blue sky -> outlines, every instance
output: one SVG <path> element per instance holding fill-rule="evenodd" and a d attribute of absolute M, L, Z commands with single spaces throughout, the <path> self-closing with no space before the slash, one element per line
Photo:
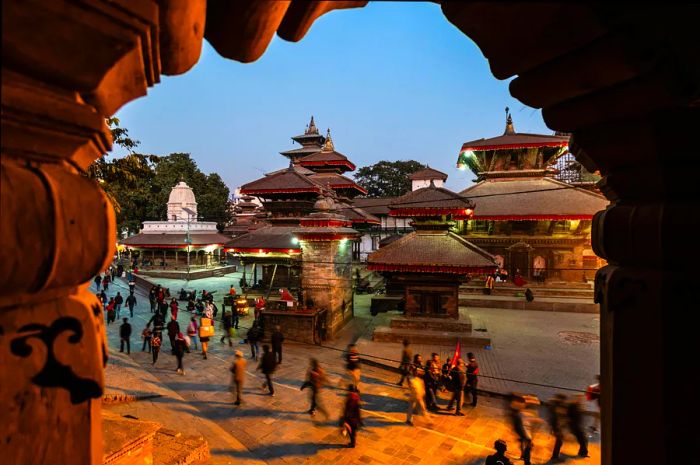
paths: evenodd
<path fill-rule="evenodd" d="M 474 43 L 446 20 L 436 3 L 371 2 L 366 8 L 334 11 L 318 19 L 304 39 L 294 44 L 275 37 L 264 55 L 255 63 L 243 64 L 222 58 L 205 42 L 200 61 L 186 75 L 162 78 L 162 82 L 149 90 L 149 96 L 127 104 L 116 115 L 140 143 L 139 152 L 165 155 L 174 152 L 189 152 L 204 172 L 218 172 L 231 190 L 268 172 L 287 165 L 279 152 L 297 147 L 289 137 L 302 133 L 312 113 L 323 132 L 330 127 L 336 150 L 348 156 L 358 167 L 384 160 L 415 159 L 448 173 L 447 187 L 459 191 L 471 183 L 472 174 L 455 169 L 456 157 L 463 141 L 502 134 L 504 126 L 504 107 L 510 106 L 517 131 L 551 134 L 542 119 L 540 111 L 527 107 L 508 95 L 508 81 L 498 81 L 490 74 L 488 63 Z"/>

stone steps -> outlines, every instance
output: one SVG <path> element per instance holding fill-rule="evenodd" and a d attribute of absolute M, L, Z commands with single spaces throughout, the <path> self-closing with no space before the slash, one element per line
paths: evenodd
<path fill-rule="evenodd" d="M 530 287 L 536 295 L 545 297 L 571 297 L 588 298 L 593 299 L 594 293 L 592 289 L 573 289 L 551 288 L 536 288 Z M 510 287 L 500 286 L 494 288 L 491 295 L 508 296 L 514 296 L 525 292 L 526 287 L 518 287 L 514 286 Z M 459 290 L 460 294 L 469 295 L 483 295 L 483 286 L 462 286 Z"/>
<path fill-rule="evenodd" d="M 463 333 L 470 333 L 472 330 L 472 324 L 469 319 L 457 320 L 449 319 L 431 318 L 409 317 L 398 316 L 391 318 L 390 327 L 396 329 L 403 329 L 421 331 L 441 331 L 448 330 L 452 332 Z"/>
<path fill-rule="evenodd" d="M 539 298 L 536 293 L 534 302 L 527 302 L 524 297 L 519 297 L 475 295 L 460 295 L 459 302 L 460 307 L 475 308 L 473 307 L 492 308 L 522 310 L 547 311 L 581 313 L 599 313 L 599 305 L 594 303 L 591 299 L 585 299 L 569 297 L 567 298 Z"/>
<path fill-rule="evenodd" d="M 160 428 L 157 432 L 154 439 L 153 465 L 191 465 L 204 463 L 210 457 L 208 443 L 202 436 L 189 436 L 164 428 Z"/>
<path fill-rule="evenodd" d="M 448 331 L 441 331 L 414 329 L 383 327 L 379 327 L 374 330 L 372 341 L 381 342 L 401 342 L 405 339 L 410 340 L 412 344 L 453 345 L 460 339 L 462 346 L 473 347 L 484 347 L 492 343 L 486 332 L 478 335 L 471 333 Z"/>

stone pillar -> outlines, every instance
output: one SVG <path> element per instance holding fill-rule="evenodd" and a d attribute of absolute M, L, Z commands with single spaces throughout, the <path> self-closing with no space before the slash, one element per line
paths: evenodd
<path fill-rule="evenodd" d="M 313 301 L 313 308 L 327 311 L 327 334 L 331 337 L 344 326 L 347 321 L 353 317 L 353 308 L 352 249 L 350 239 L 329 239 L 306 240 L 300 239 L 300 244 L 302 251 L 302 269 L 301 284 L 305 299 Z"/>
<path fill-rule="evenodd" d="M 615 124 L 603 124 L 573 132 L 572 148 L 578 159 L 589 168 L 599 167 L 604 177 L 600 184 L 603 191 L 613 203 L 607 210 L 596 215 L 593 222 L 592 243 L 596 254 L 610 262 L 596 274 L 595 299 L 601 306 L 602 451 L 604 464 L 633 463 L 676 464 L 687 460 L 688 447 L 697 442 L 698 393 L 699 377 L 697 371 L 698 339 L 696 326 L 690 323 L 700 307 L 695 286 L 700 252 L 695 235 L 699 229 L 700 195 L 697 179 L 699 165 L 696 136 L 699 121 L 698 110 L 675 108 Z"/>

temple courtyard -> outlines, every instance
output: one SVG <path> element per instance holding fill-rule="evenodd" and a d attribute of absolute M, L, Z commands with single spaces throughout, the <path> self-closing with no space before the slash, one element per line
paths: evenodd
<path fill-rule="evenodd" d="M 132 355 L 119 354 L 118 324 L 107 326 L 110 354 L 106 375 L 106 397 L 118 400 L 104 405 L 111 414 L 160 423 L 163 427 L 176 432 L 171 440 L 181 442 L 180 448 L 171 445 L 159 449 L 156 441 L 155 463 L 174 463 L 173 456 L 191 454 L 200 435 L 208 442 L 211 456 L 203 461 L 187 463 L 324 464 L 379 463 L 404 464 L 480 464 L 492 451 L 493 442 L 500 437 L 508 442 L 508 455 L 515 461 L 519 456 L 519 445 L 507 418 L 506 402 L 499 394 L 515 391 L 534 394 L 545 400 L 554 392 L 575 393 L 553 387 L 584 389 L 598 372 L 599 346 L 595 338 L 580 335 L 598 333 L 598 315 L 590 314 L 481 309 L 469 309 L 475 328 L 486 329 L 492 340 L 490 348 L 463 348 L 476 354 L 484 376 L 479 387 L 494 394 L 480 396 L 478 408 L 465 407 L 463 418 L 444 413 L 433 414 L 433 424 L 418 416 L 411 427 L 405 423 L 408 389 L 395 386 L 398 376 L 393 369 L 400 354 L 399 344 L 367 343 L 374 327 L 390 314 L 373 317 L 368 312 L 369 295 L 355 297 L 355 318 L 333 339 L 322 346 L 285 342 L 283 362 L 274 376 L 276 397 L 271 398 L 260 388 L 261 376 L 254 361 L 249 358 L 243 406 L 235 407 L 229 390 L 230 374 L 228 370 L 236 348 L 250 356 L 249 346 L 240 343 L 252 316 L 241 320 L 239 336 L 232 349 L 212 338 L 207 361 L 195 350 L 185 356 L 185 376 L 177 375 L 175 357 L 170 355 L 166 337 L 157 365 L 152 367 L 150 354 L 141 351 L 140 332 L 150 317 L 147 294 L 137 287 L 138 303 L 133 320 Z M 359 432 L 357 449 L 347 449 L 337 423 L 345 392 L 337 387 L 344 374 L 342 351 L 348 343 L 357 341 L 363 352 L 361 395 L 365 427 Z M 308 391 L 300 392 L 310 357 L 318 358 L 327 371 L 330 382 L 321 397 L 331 417 L 326 420 L 320 412 L 314 419 L 308 415 Z M 599 435 L 590 436 L 590 458 L 576 458 L 577 445 L 572 435 L 567 437 L 561 455 L 570 464 L 600 464 Z M 533 463 L 548 463 L 554 441 L 545 422 L 534 434 Z M 191 287 L 221 290 L 220 299 L 227 282 L 236 284 L 235 275 L 189 283 Z M 448 357 L 455 348 L 417 346 L 412 349 L 426 358 L 432 350 Z M 128 293 L 122 279 L 110 291 Z M 182 310 L 178 319 L 183 329 L 190 315 Z M 449 393 L 442 393 L 438 404 L 446 406 Z M 171 457 L 159 456 L 166 451 Z"/>

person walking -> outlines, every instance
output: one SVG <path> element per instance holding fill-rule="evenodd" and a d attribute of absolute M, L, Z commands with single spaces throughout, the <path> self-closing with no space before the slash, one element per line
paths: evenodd
<path fill-rule="evenodd" d="M 560 452 L 564 439 L 564 433 L 563 428 L 567 413 L 566 396 L 557 392 L 548 403 L 548 420 L 552 434 L 555 438 L 555 442 L 550 460 L 550 462 L 555 462 L 560 460 Z"/>
<path fill-rule="evenodd" d="M 133 278 L 133 274 L 132 276 L 130 271 L 129 273 L 129 278 L 128 285 L 130 294 L 134 294 L 135 292 L 135 288 L 136 284 Z"/>
<path fill-rule="evenodd" d="M 426 393 L 426 399 L 425 399 L 428 410 L 435 411 L 441 410 L 437 404 L 437 392 L 440 385 L 441 377 L 441 364 L 439 355 L 436 353 L 432 353 L 431 358 L 426 365 L 424 378 Z"/>
<path fill-rule="evenodd" d="M 153 332 L 150 327 L 150 323 L 147 323 L 146 327 L 143 329 L 142 334 L 143 343 L 142 348 L 142 352 L 146 350 L 146 347 L 148 347 L 148 351 L 150 354 L 151 350 L 151 341 L 153 333 Z"/>
<path fill-rule="evenodd" d="M 120 352 L 124 352 L 124 346 L 126 343 L 127 350 L 127 354 L 130 354 L 130 338 L 132 330 L 131 326 L 128 322 L 128 318 L 123 318 L 123 322 L 120 326 Z"/>
<path fill-rule="evenodd" d="M 241 405 L 242 399 L 242 389 L 245 381 L 246 367 L 247 363 L 241 350 L 236 350 L 234 356 L 234 361 L 230 369 L 232 374 L 231 379 L 231 389 L 232 395 L 235 390 L 236 399 L 234 405 L 238 406 Z"/>
<path fill-rule="evenodd" d="M 423 380 L 418 374 L 419 370 L 416 366 L 408 376 L 409 396 L 406 423 L 413 426 L 413 422 L 412 419 L 414 412 L 423 416 L 432 424 L 432 419 L 426 408 L 425 400 L 425 385 Z"/>
<path fill-rule="evenodd" d="M 284 336 L 279 325 L 275 325 L 275 331 L 271 335 L 271 342 L 273 353 L 275 354 L 278 365 L 282 363 L 282 345 L 284 341 Z"/>
<path fill-rule="evenodd" d="M 232 316 L 232 312 L 228 311 L 224 311 L 222 321 L 223 334 L 220 340 L 220 343 L 224 343 L 224 339 L 228 339 L 228 343 L 229 347 L 232 347 L 232 333 L 233 325 Z"/>
<path fill-rule="evenodd" d="M 213 324 L 213 320 L 209 314 L 205 313 L 205 315 L 200 318 L 199 333 L 201 345 L 202 349 L 203 359 L 207 360 L 208 345 L 209 339 L 213 336 L 214 332 Z"/>
<path fill-rule="evenodd" d="M 131 292 L 127 297 L 125 302 L 128 308 L 129 308 L 130 316 L 133 320 L 133 315 L 134 309 L 137 304 L 137 301 L 133 292 Z"/>
<path fill-rule="evenodd" d="M 525 399 L 521 396 L 516 394 L 512 394 L 509 406 L 509 416 L 514 430 L 520 441 L 521 454 L 521 458 L 524 462 L 524 465 L 531 465 L 531 460 L 532 438 L 526 428 L 523 413 L 526 406 Z"/>
<path fill-rule="evenodd" d="M 470 393 L 471 397 L 471 406 L 476 408 L 477 404 L 477 387 L 478 381 L 479 367 L 475 357 L 473 353 L 469 352 L 467 355 L 466 378 L 466 392 Z"/>
<path fill-rule="evenodd" d="M 184 356 L 188 349 L 187 342 L 182 332 L 178 332 L 175 338 L 174 354 L 177 360 L 177 368 L 176 372 L 184 376 L 185 372 L 183 362 Z"/>
<path fill-rule="evenodd" d="M 583 421 L 583 413 L 581 405 L 581 396 L 576 394 L 569 402 L 567 408 L 567 413 L 569 429 L 576 439 L 579 445 L 578 456 L 581 457 L 588 457 L 588 440 L 584 430 Z"/>
<path fill-rule="evenodd" d="M 303 390 L 307 387 L 311 388 L 310 408 L 307 412 L 313 417 L 318 409 L 323 414 L 325 419 L 328 419 L 328 413 L 320 401 L 320 393 L 327 380 L 325 371 L 320 365 L 317 359 L 313 358 L 310 361 L 310 366 L 307 375 L 307 381 L 302 385 L 301 390 Z"/>
<path fill-rule="evenodd" d="M 175 341 L 177 336 L 180 331 L 179 325 L 176 319 L 172 319 L 167 325 L 167 332 L 171 345 L 171 353 L 175 354 L 174 353 L 175 349 Z"/>
<path fill-rule="evenodd" d="M 270 345 L 264 344 L 262 357 L 257 369 L 262 372 L 265 376 L 266 381 L 262 385 L 262 389 L 269 389 L 269 396 L 274 396 L 274 390 L 273 383 L 271 377 L 275 370 L 277 365 L 275 355 L 270 349 Z"/>
<path fill-rule="evenodd" d="M 600 406 L 601 398 L 600 379 L 600 375 L 596 375 L 596 383 L 589 385 L 586 390 L 586 400 L 596 402 L 597 413 L 594 417 L 594 423 L 590 426 L 590 430 L 591 434 L 597 433 L 600 423 Z"/>
<path fill-rule="evenodd" d="M 254 311 L 254 320 L 257 321 L 262 313 L 265 309 L 266 305 L 266 303 L 265 299 L 261 296 L 256 299 Z"/>
<path fill-rule="evenodd" d="M 361 372 L 359 356 L 359 351 L 355 344 L 349 344 L 347 348 L 346 357 L 346 369 L 348 374 L 355 389 L 355 391 L 359 393 L 359 385 L 361 378 Z"/>
<path fill-rule="evenodd" d="M 107 312 L 107 323 L 110 324 L 116 320 L 116 315 L 114 298 L 110 298 L 109 303 L 108 303 L 106 308 Z"/>
<path fill-rule="evenodd" d="M 191 340 L 194 347 L 194 349 L 198 349 L 197 343 L 198 329 L 198 325 L 195 317 L 193 315 L 190 322 L 187 327 L 186 331 L 188 336 Z"/>
<path fill-rule="evenodd" d="M 410 343 L 408 339 L 403 339 L 403 347 L 399 369 L 401 374 L 401 378 L 396 384 L 399 386 L 403 386 L 404 382 L 408 377 L 410 373 L 410 368 L 413 356 L 410 347 Z"/>
<path fill-rule="evenodd" d="M 108 300 L 109 300 L 105 292 L 101 290 L 98 298 L 105 308 L 108 304 Z"/>
<path fill-rule="evenodd" d="M 261 337 L 261 332 L 257 321 L 253 321 L 252 327 L 248 330 L 246 337 L 250 346 L 251 350 L 251 358 L 257 361 L 259 349 L 258 344 Z"/>
<path fill-rule="evenodd" d="M 102 280 L 102 283 L 103 289 L 106 293 L 108 290 L 108 289 L 110 281 L 110 274 L 108 273 L 107 272 Z"/>
<path fill-rule="evenodd" d="M 340 425 L 343 429 L 344 433 L 350 437 L 349 447 L 353 448 L 356 447 L 356 440 L 357 432 L 363 424 L 360 411 L 360 397 L 358 392 L 354 385 L 350 384 L 348 387 L 348 393 L 340 421 Z"/>
<path fill-rule="evenodd" d="M 162 343 L 162 332 L 154 330 L 152 334 L 151 343 L 152 365 L 155 365 L 158 359 L 159 354 Z"/>
<path fill-rule="evenodd" d="M 505 441 L 501 439 L 495 440 L 494 447 L 496 453 L 491 455 L 486 458 L 485 465 L 513 465 L 510 459 L 504 455 L 507 449 L 507 445 Z"/>
<path fill-rule="evenodd" d="M 451 410 L 453 405 L 456 405 L 455 416 L 465 416 L 461 411 L 463 402 L 464 390 L 465 389 L 467 380 L 464 360 L 460 358 L 457 363 L 457 364 L 452 370 L 450 375 L 453 383 L 453 389 L 454 389 L 452 397 L 447 406 L 447 410 Z"/>
<path fill-rule="evenodd" d="M 149 292 L 149 296 L 150 310 L 151 313 L 155 313 L 157 308 L 156 288 L 152 287 Z"/>
<path fill-rule="evenodd" d="M 178 313 L 179 307 L 177 300 L 174 298 L 172 298 L 170 304 L 170 310 L 172 319 L 177 320 Z"/>
<path fill-rule="evenodd" d="M 124 300 L 119 291 L 114 298 L 116 314 L 116 318 L 120 318 L 120 314 L 122 303 L 123 305 Z"/>
<path fill-rule="evenodd" d="M 100 274 L 99 274 L 95 276 L 94 281 L 96 289 L 99 292 L 101 289 L 101 284 L 102 278 Z"/>

